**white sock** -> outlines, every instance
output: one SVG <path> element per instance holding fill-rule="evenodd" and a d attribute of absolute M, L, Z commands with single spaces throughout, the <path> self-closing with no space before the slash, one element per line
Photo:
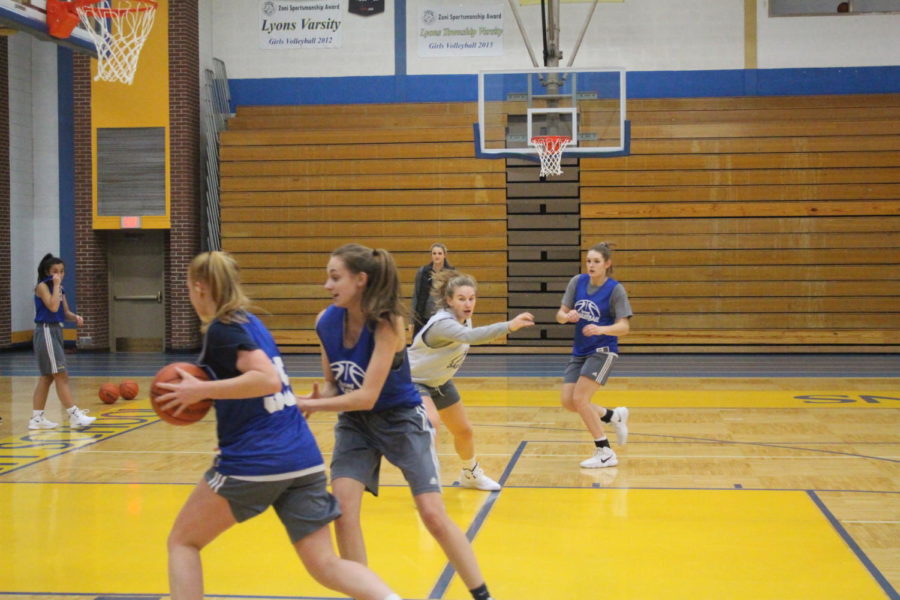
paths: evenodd
<path fill-rule="evenodd" d="M 402 600 L 400 596 L 396 593 L 392 593 L 383 600 Z"/>
<path fill-rule="evenodd" d="M 471 471 L 475 469 L 478 464 L 477 457 L 473 457 L 467 460 L 463 460 L 463 468 Z"/>
<path fill-rule="evenodd" d="M 33 413 L 32 418 L 35 418 L 43 415 L 44 414 L 44 410 L 33 410 Z"/>
<path fill-rule="evenodd" d="M 75 414 L 78 410 L 78 406 L 74 405 L 66 410 L 69 415 L 71 415 Z"/>

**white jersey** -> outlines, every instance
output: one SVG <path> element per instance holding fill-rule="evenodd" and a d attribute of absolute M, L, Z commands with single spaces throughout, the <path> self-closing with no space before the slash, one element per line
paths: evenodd
<path fill-rule="evenodd" d="M 436 322 L 448 319 L 458 322 L 453 314 L 445 309 L 440 309 L 433 315 L 418 333 L 408 351 L 411 372 L 413 382 L 427 385 L 431 387 L 437 387 L 449 381 L 457 372 L 461 366 L 467 354 L 470 345 L 465 343 L 453 342 L 449 344 L 434 348 L 427 345 L 424 339 L 425 334 L 429 331 Z M 471 330 L 471 318 L 464 325 Z"/>
<path fill-rule="evenodd" d="M 467 319 L 465 323 L 460 323 L 451 311 L 441 308 L 428 321 L 416 336 L 408 351 L 413 382 L 433 387 L 439 387 L 451 379 L 462 365 L 471 344 L 486 343 L 507 334 L 509 330 L 509 322 L 501 322 L 473 329 L 471 319 Z"/>

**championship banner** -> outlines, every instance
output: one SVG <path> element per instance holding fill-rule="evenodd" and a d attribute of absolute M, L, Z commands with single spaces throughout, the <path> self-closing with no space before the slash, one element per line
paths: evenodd
<path fill-rule="evenodd" d="M 265 49 L 330 48 L 339 48 L 342 44 L 342 36 L 343 14 L 341 10 L 341 0 L 261 0 L 260 5 L 260 46 Z"/>
<path fill-rule="evenodd" d="M 502 4 L 456 6 L 434 5 L 426 4 L 420 11 L 418 22 L 418 56 L 426 57 L 499 56 L 503 54 L 503 38 L 504 24 Z"/>

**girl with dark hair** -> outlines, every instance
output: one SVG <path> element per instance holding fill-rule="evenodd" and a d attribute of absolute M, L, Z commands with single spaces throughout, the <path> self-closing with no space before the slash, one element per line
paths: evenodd
<path fill-rule="evenodd" d="M 71 311 L 68 305 L 62 283 L 65 273 L 65 265 L 62 259 L 47 253 L 37 267 L 37 284 L 34 291 L 35 317 L 35 329 L 33 337 L 33 346 L 39 367 L 40 375 L 33 394 L 33 413 L 28 425 L 29 430 L 53 429 L 59 425 L 45 417 L 45 409 L 50 387 L 55 384 L 58 398 L 66 411 L 71 429 L 81 429 L 92 424 L 96 418 L 87 416 L 87 410 L 79 409 L 74 403 L 68 381 L 68 375 L 63 345 L 63 325 L 66 320 L 75 322 L 80 328 L 83 324 L 83 318 Z"/>
<path fill-rule="evenodd" d="M 460 481 L 462 487 L 488 491 L 498 491 L 501 486 L 485 474 L 476 457 L 472 429 L 456 388 L 452 379 L 462 365 L 471 344 L 484 344 L 535 323 L 533 315 L 527 312 L 521 313 L 511 320 L 473 328 L 471 319 L 476 303 L 476 283 L 474 277 L 452 270 L 444 270 L 434 275 L 432 291 L 438 310 L 415 337 L 409 351 L 412 378 L 435 427 L 442 421 L 453 436 L 455 449 L 463 463 Z"/>
<path fill-rule="evenodd" d="M 583 468 L 614 467 L 618 462 L 604 431 L 603 423 L 611 423 L 617 431 L 617 443 L 622 446 L 627 442 L 629 410 L 624 406 L 612 410 L 592 404 L 592 397 L 606 382 L 614 362 L 618 357 L 618 338 L 630 332 L 629 320 L 633 313 L 624 287 L 610 276 L 613 270 L 611 245 L 603 241 L 588 250 L 586 258 L 587 273 L 576 275 L 569 282 L 556 317 L 557 323 L 575 323 L 573 351 L 565 371 L 560 401 L 567 410 L 578 413 L 594 439 L 595 450 L 593 455 L 579 464 Z"/>
<path fill-rule="evenodd" d="M 334 251 L 328 261 L 326 287 L 334 302 L 317 316 L 316 328 L 321 344 L 322 364 L 325 382 L 322 390 L 298 399 L 298 406 L 305 412 L 338 411 L 331 471 L 332 488 L 340 503 L 342 515 L 336 522 L 336 533 L 341 556 L 366 564 L 367 558 L 361 525 L 361 504 L 364 491 L 378 492 L 380 462 L 383 456 L 400 469 L 409 485 L 423 523 L 442 548 L 475 600 L 489 600 L 489 594 L 469 540 L 447 514 L 441 494 L 439 466 L 434 446 L 433 431 L 419 395 L 412 383 L 405 345 L 405 328 L 400 301 L 400 283 L 393 257 L 386 251 L 349 243 Z"/>
<path fill-rule="evenodd" d="M 207 252 L 196 256 L 189 267 L 187 282 L 191 303 L 203 323 L 204 341 L 198 361 L 213 378 L 204 382 L 182 371 L 181 383 L 157 384 L 171 391 L 157 398 L 168 409 L 175 408 L 176 415 L 187 406 L 207 398 L 215 399 L 219 455 L 182 507 L 168 538 L 170 591 L 173 600 L 199 600 L 203 598 L 202 549 L 230 527 L 274 507 L 307 571 L 322 585 L 355 598 L 367 600 L 400 600 L 375 574 L 363 566 L 335 555 L 328 524 L 341 513 L 334 497 L 327 491 L 324 461 L 311 432 L 296 403 L 281 356 L 269 331 L 249 309 L 249 301 L 241 287 L 238 266 L 231 256 L 223 252 Z"/>

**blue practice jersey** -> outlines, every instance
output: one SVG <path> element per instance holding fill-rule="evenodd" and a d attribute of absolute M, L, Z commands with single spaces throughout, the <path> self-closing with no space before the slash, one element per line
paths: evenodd
<path fill-rule="evenodd" d="M 304 418 L 298 409 L 279 351 L 270 333 L 256 316 L 249 313 L 242 313 L 246 318 L 246 322 L 223 323 L 217 320 L 211 323 L 204 338 L 204 344 L 198 362 L 216 379 L 232 378 L 241 374 L 237 369 L 238 350 L 263 350 L 273 363 L 282 380 L 281 391 L 271 396 L 234 400 L 215 400 L 219 454 L 214 467 L 223 475 L 240 476 L 266 476 L 297 472 L 324 464 L 319 448 Z"/>
<path fill-rule="evenodd" d="M 584 356 L 594 353 L 598 347 L 608 347 L 613 352 L 618 352 L 618 337 L 605 335 L 593 336 L 585 336 L 581 329 L 590 324 L 605 326 L 614 324 L 616 317 L 611 309 L 611 296 L 618 283 L 615 279 L 609 278 L 592 294 L 587 293 L 590 282 L 590 274 L 581 274 L 578 279 L 575 296 L 574 309 L 579 313 L 579 320 L 575 325 L 575 334 L 573 348 L 573 356 Z"/>
<path fill-rule="evenodd" d="M 343 344 L 345 316 L 346 309 L 332 305 L 328 307 L 317 323 L 316 329 L 325 351 L 333 375 L 342 394 L 361 388 L 375 345 L 374 331 L 368 325 L 364 327 L 354 348 L 345 348 Z M 375 405 L 371 411 L 377 412 L 400 406 L 415 406 L 421 404 L 421 399 L 412 382 L 409 363 L 404 351 L 403 361 L 390 371 Z"/>
<path fill-rule="evenodd" d="M 57 311 L 54 312 L 50 310 L 39 296 L 35 293 L 34 297 L 35 307 L 35 323 L 63 323 L 65 320 L 65 310 L 62 299 Z M 52 296 L 54 286 L 53 277 L 51 276 L 41 281 L 41 283 L 45 283 L 49 289 Z M 61 298 L 64 298 L 65 293 L 64 288 L 61 293 Z"/>

